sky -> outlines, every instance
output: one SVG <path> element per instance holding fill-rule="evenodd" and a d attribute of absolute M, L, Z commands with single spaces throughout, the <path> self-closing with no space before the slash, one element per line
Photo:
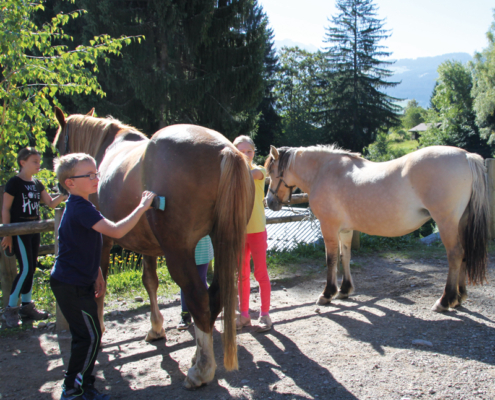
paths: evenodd
<path fill-rule="evenodd" d="M 487 47 L 486 33 L 494 20 L 493 13 L 495 6 L 495 0 L 375 0 L 374 4 L 378 5 L 378 17 L 385 20 L 384 28 L 391 31 L 391 37 L 380 42 L 393 53 L 391 57 L 395 59 L 428 57 L 451 53 L 464 52 L 471 55 Z M 269 19 L 270 25 L 274 32 L 274 40 L 279 41 L 289 39 L 296 42 L 321 48 L 326 45 L 323 41 L 325 29 L 329 24 L 328 18 L 336 14 L 335 0 L 258 0 Z"/>

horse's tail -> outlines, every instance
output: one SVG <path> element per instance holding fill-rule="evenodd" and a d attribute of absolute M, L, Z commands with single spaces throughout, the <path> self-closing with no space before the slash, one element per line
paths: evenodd
<path fill-rule="evenodd" d="M 242 262 L 245 243 L 246 228 L 252 211 L 254 198 L 254 184 L 246 161 L 242 154 L 234 148 L 226 147 L 222 150 L 221 173 L 215 210 L 215 220 L 213 240 L 215 245 L 215 273 L 218 273 L 218 279 L 220 295 L 220 300 L 224 309 L 224 332 L 223 336 L 224 356 L 224 365 L 227 370 L 238 369 L 236 337 L 235 314 L 237 294 L 237 272 Z"/>
<path fill-rule="evenodd" d="M 489 229 L 490 213 L 488 191 L 486 177 L 486 170 L 482 157 L 476 154 L 471 153 L 467 153 L 467 159 L 473 176 L 472 191 L 469 206 L 469 214 L 464 237 L 464 243 L 466 267 L 469 282 L 475 284 L 482 283 L 486 280 L 487 258 L 487 248 L 489 237 Z"/>

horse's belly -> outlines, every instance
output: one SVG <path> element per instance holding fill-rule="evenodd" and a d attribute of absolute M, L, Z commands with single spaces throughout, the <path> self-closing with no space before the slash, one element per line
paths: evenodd
<path fill-rule="evenodd" d="M 355 229 L 370 235 L 391 237 L 402 236 L 412 232 L 418 229 L 431 218 L 427 210 L 423 209 L 422 210 L 410 211 L 404 213 L 400 215 L 394 214 L 388 217 L 379 219 L 380 220 L 369 219 L 358 224 L 361 227 Z"/>

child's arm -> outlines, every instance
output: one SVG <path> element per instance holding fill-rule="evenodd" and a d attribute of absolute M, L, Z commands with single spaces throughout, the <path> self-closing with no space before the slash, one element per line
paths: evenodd
<path fill-rule="evenodd" d="M 262 173 L 261 169 L 255 168 L 251 170 L 251 173 L 254 180 L 261 180 L 265 178 L 263 172 Z"/>
<path fill-rule="evenodd" d="M 156 194 L 148 191 L 144 191 L 139 206 L 128 216 L 120 221 L 115 223 L 104 218 L 91 227 L 98 232 L 113 238 L 121 238 L 131 230 L 137 223 L 146 210 L 150 209 L 152 201 Z"/>
<path fill-rule="evenodd" d="M 43 190 L 41 193 L 41 201 L 49 207 L 54 209 L 55 208 L 62 202 L 66 200 L 68 196 L 66 196 L 61 194 L 54 198 L 51 197 L 46 191 L 47 190 Z"/>
<path fill-rule="evenodd" d="M 2 214 L 2 224 L 6 224 L 10 223 L 11 219 L 10 211 L 14 198 L 15 197 L 7 193 L 4 193 L 3 199 Z M 12 236 L 8 236 L 3 238 L 1 244 L 2 247 L 5 251 L 8 247 L 12 253 Z"/>

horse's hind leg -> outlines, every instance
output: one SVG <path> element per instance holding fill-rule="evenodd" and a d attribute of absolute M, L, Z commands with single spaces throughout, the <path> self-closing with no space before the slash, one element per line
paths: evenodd
<path fill-rule="evenodd" d="M 446 249 L 449 268 L 446 285 L 442 297 L 438 300 L 436 302 L 432 308 L 433 311 L 439 312 L 448 311 L 450 307 L 454 307 L 458 305 L 458 302 L 461 296 L 459 292 L 459 278 L 463 276 L 461 269 L 463 263 L 464 251 L 458 229 L 458 224 L 448 223 L 437 223 L 438 225 L 442 241 Z"/>
<path fill-rule="evenodd" d="M 157 295 L 158 283 L 158 279 L 156 271 L 157 265 L 157 258 L 152 256 L 143 256 L 143 270 L 142 281 L 149 295 L 151 312 L 151 323 L 152 327 L 148 333 L 145 339 L 148 342 L 160 339 L 165 337 L 165 331 L 163 327 L 163 317 L 158 307 Z"/>
<path fill-rule="evenodd" d="M 337 298 L 340 299 L 348 298 L 354 289 L 350 268 L 351 252 L 351 246 L 353 234 L 352 230 L 347 231 L 342 231 L 339 236 L 340 236 L 341 260 L 343 268 L 343 278 L 340 289 L 339 293 L 337 294 Z"/>
<path fill-rule="evenodd" d="M 107 279 L 110 260 L 110 252 L 114 242 L 112 239 L 106 236 L 103 236 L 103 241 L 101 253 L 101 259 L 100 263 L 103 276 L 106 282 Z M 98 314 L 102 335 L 104 333 L 105 329 L 103 316 L 104 310 L 104 302 L 106 291 L 106 285 L 105 290 L 101 296 L 95 299 L 97 304 Z"/>
<path fill-rule="evenodd" d="M 327 279 L 327 283 L 323 292 L 319 297 L 316 304 L 322 305 L 330 303 L 333 297 L 338 293 L 337 278 L 336 274 L 338 261 L 339 243 L 337 230 L 322 224 L 321 227 L 326 249 Z"/>

